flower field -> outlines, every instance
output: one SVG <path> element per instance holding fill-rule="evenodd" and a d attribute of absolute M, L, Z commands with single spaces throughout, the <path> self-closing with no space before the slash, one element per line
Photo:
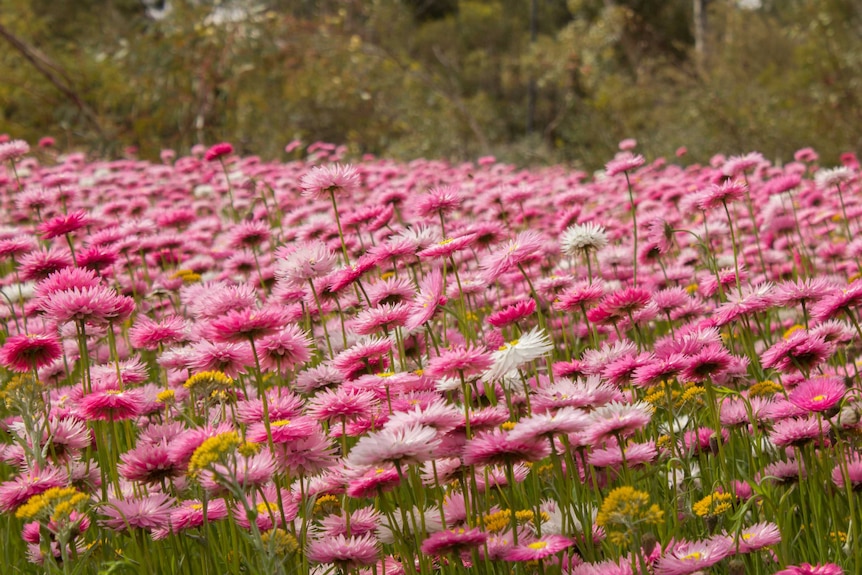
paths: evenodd
<path fill-rule="evenodd" d="M 277 164 L 235 155 L 230 143 L 194 149 L 189 157 L 163 151 L 161 164 L 137 160 L 93 161 L 8 141 L 0 145 L 0 270 L 2 297 L 0 492 L 1 560 L 6 573 L 314 574 L 512 573 L 522 575 L 853 574 L 862 572 L 862 485 L 860 352 L 862 172 L 854 155 L 844 155 L 841 167 L 821 167 L 813 149 L 802 150 L 786 165 L 773 165 L 758 154 L 713 158 L 711 164 L 683 166 L 661 159 L 647 163 L 630 140 L 596 175 L 558 167 L 521 170 L 488 157 L 462 164 L 425 160 L 402 163 L 370 157 L 344 164 L 342 148 L 317 143 L 300 150 L 304 159 Z"/>

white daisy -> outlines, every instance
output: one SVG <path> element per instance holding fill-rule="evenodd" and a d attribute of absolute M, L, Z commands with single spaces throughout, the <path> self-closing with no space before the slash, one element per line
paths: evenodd
<path fill-rule="evenodd" d="M 603 227 L 592 223 L 579 224 L 568 227 L 563 233 L 560 239 L 561 246 L 563 253 L 569 256 L 575 256 L 590 250 L 598 250 L 604 247 L 608 244 L 608 237 Z"/>
<path fill-rule="evenodd" d="M 516 340 L 507 343 L 492 353 L 493 364 L 482 376 L 483 381 L 493 381 L 498 380 L 510 372 L 529 362 L 539 358 L 552 350 L 553 346 L 546 333 L 535 327 L 533 330 Z"/>

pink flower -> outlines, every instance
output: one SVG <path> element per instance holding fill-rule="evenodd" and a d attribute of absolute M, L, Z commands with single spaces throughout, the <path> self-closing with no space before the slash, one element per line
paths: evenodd
<path fill-rule="evenodd" d="M 238 343 L 215 343 L 202 341 L 192 347 L 189 353 L 189 364 L 192 369 L 198 371 L 221 371 L 230 377 L 235 378 L 246 371 L 248 367 L 253 366 L 255 362 L 250 345 L 246 342 Z"/>
<path fill-rule="evenodd" d="M 336 164 L 332 165 L 313 168 L 301 178 L 300 184 L 303 190 L 302 195 L 307 197 L 316 198 L 327 196 L 331 193 L 337 194 L 353 194 L 358 191 L 361 183 L 358 171 L 353 166 L 347 165 Z"/>
<path fill-rule="evenodd" d="M 644 157 L 640 155 L 634 155 L 629 152 L 623 152 L 618 154 L 617 154 L 615 158 L 606 164 L 605 169 L 607 176 L 612 177 L 621 173 L 631 171 L 641 166 L 645 163 Z"/>
<path fill-rule="evenodd" d="M 844 570 L 839 566 L 833 563 L 820 564 L 814 565 L 808 563 L 804 563 L 797 566 L 791 566 L 785 569 L 778 571 L 773 575 L 844 575 Z"/>
<path fill-rule="evenodd" d="M 338 259 L 324 243 L 316 240 L 301 244 L 291 250 L 280 248 L 276 252 L 275 274 L 278 279 L 286 281 L 290 285 L 297 287 L 306 286 L 310 280 L 324 276 L 332 271 Z"/>
<path fill-rule="evenodd" d="M 510 241 L 505 245 L 484 258 L 481 262 L 481 267 L 484 271 L 484 277 L 488 283 L 493 283 L 502 275 L 508 272 L 544 259 L 545 240 L 540 234 L 531 230 L 518 233 L 516 238 Z"/>
<path fill-rule="evenodd" d="M 834 350 L 834 346 L 827 344 L 823 338 L 812 334 L 804 330 L 799 330 L 794 332 L 786 339 L 778 342 L 763 353 L 761 359 L 764 368 L 773 368 L 785 373 L 802 370 L 805 374 L 828 358 Z"/>
<path fill-rule="evenodd" d="M 42 308 L 48 317 L 59 323 L 73 322 L 82 322 L 98 324 L 109 322 L 120 322 L 131 315 L 134 310 L 134 300 L 118 294 L 106 286 L 101 285 L 80 289 L 75 288 L 55 292 L 43 299 Z"/>
<path fill-rule="evenodd" d="M 468 529 L 460 528 L 441 531 L 432 534 L 422 542 L 421 549 L 422 553 L 430 555 L 444 555 L 452 553 L 457 554 L 480 546 L 487 541 L 488 535 L 477 528 Z"/>
<path fill-rule="evenodd" d="M 82 210 L 78 210 L 69 213 L 60 215 L 50 219 L 40 224 L 37 228 L 45 240 L 68 234 L 83 228 L 90 224 L 91 220 L 86 212 Z"/>
<path fill-rule="evenodd" d="M 371 433 L 360 438 L 356 445 L 350 451 L 347 461 L 352 466 L 369 466 L 376 465 L 386 462 L 399 462 L 403 464 L 420 463 L 432 457 L 435 450 L 440 443 L 437 430 L 421 425 L 392 429 L 385 427 L 380 431 Z"/>
<path fill-rule="evenodd" d="M 290 419 L 278 419 L 270 423 L 270 428 L 273 443 L 278 444 L 291 442 L 309 437 L 315 432 L 317 425 L 315 421 L 309 417 L 300 416 Z M 267 435 L 266 426 L 262 421 L 249 426 L 246 437 L 249 441 L 257 443 L 266 443 L 268 440 Z"/>
<path fill-rule="evenodd" d="M 83 397 L 79 403 L 78 410 L 81 418 L 88 420 L 101 420 L 116 421 L 134 418 L 142 413 L 146 405 L 146 400 L 142 389 L 130 389 L 123 391 L 110 389 L 103 391 L 95 391 Z"/>
<path fill-rule="evenodd" d="M 166 346 L 186 339 L 189 334 L 189 329 L 185 319 L 180 316 L 168 316 L 155 321 L 144 315 L 139 315 L 134 325 L 130 328 L 129 333 L 130 342 L 134 347 L 151 350 L 155 350 L 162 346 Z"/>
<path fill-rule="evenodd" d="M 218 498 L 208 500 L 206 504 L 199 500 L 192 499 L 182 501 L 179 506 L 173 509 L 170 514 L 170 528 L 173 533 L 178 533 L 186 529 L 190 529 L 200 527 L 204 524 L 204 515 L 209 523 L 227 518 L 228 514 L 227 506 L 224 499 Z"/>
<path fill-rule="evenodd" d="M 435 216 L 438 214 L 448 214 L 459 206 L 462 200 L 457 190 L 453 187 L 444 185 L 430 189 L 427 194 L 420 196 L 417 201 L 415 209 L 418 215 L 422 217 Z"/>
<path fill-rule="evenodd" d="M 248 308 L 240 310 L 230 310 L 223 315 L 210 321 L 208 328 L 213 340 L 219 342 L 234 342 L 247 341 L 269 335 L 274 333 L 286 323 L 286 313 L 284 309 L 272 306 L 260 309 Z"/>
<path fill-rule="evenodd" d="M 277 370 L 283 374 L 294 368 L 307 362 L 311 359 L 311 351 L 312 343 L 302 330 L 294 324 L 288 324 L 279 331 L 263 337 L 256 342 L 256 349 L 262 369 L 267 370 Z"/>
<path fill-rule="evenodd" d="M 597 408 L 588 414 L 591 422 L 586 431 L 590 444 L 596 445 L 615 437 L 627 437 L 648 424 L 652 416 L 652 409 L 650 405 L 643 402 L 637 402 L 633 404 L 626 404 L 614 402 Z"/>
<path fill-rule="evenodd" d="M 411 331 L 423 325 L 432 318 L 440 306 L 446 304 L 446 299 L 443 293 L 443 280 L 442 275 L 438 270 L 434 270 L 419 281 L 419 291 L 410 309 L 410 313 L 405 322 L 404 326 L 406 330 Z"/>
<path fill-rule="evenodd" d="M 536 301 L 530 298 L 509 306 L 488 316 L 485 320 L 494 327 L 501 328 L 517 322 L 528 317 L 534 313 L 536 309 Z"/>
<path fill-rule="evenodd" d="M 807 380 L 795 387 L 788 397 L 789 401 L 800 408 L 810 411 L 819 412 L 829 410 L 838 404 L 844 396 L 847 389 L 842 380 L 837 377 L 819 377 Z"/>
<path fill-rule="evenodd" d="M 766 522 L 760 522 L 744 529 L 739 533 L 738 540 L 738 553 L 749 553 L 760 550 L 765 547 L 777 544 L 781 541 L 781 534 L 778 528 L 774 523 Z"/>
<path fill-rule="evenodd" d="M 793 446 L 800 446 L 821 436 L 828 431 L 828 423 L 824 431 L 822 425 L 813 417 L 806 418 L 791 418 L 782 420 L 775 423 L 770 434 L 770 438 L 774 444 L 780 447 L 792 445 Z"/>
<path fill-rule="evenodd" d="M 730 554 L 732 549 L 731 541 L 725 537 L 715 537 L 704 541 L 692 542 L 681 541 L 677 543 L 660 558 L 655 567 L 655 575 L 686 575 L 709 568 L 719 562 Z"/>
<path fill-rule="evenodd" d="M 0 163 L 12 160 L 17 160 L 30 152 L 30 146 L 25 140 L 11 140 L 0 143 Z"/>
<path fill-rule="evenodd" d="M 385 492 L 389 491 L 400 484 L 400 477 L 396 468 L 391 463 L 387 463 L 380 466 L 372 466 L 368 468 L 360 474 L 352 474 L 348 481 L 346 493 L 351 497 L 360 498 L 375 497 L 380 491 Z"/>
<path fill-rule="evenodd" d="M 357 334 L 364 335 L 370 335 L 381 331 L 388 332 L 398 327 L 404 326 L 406 321 L 410 318 L 411 312 L 407 304 L 401 303 L 397 304 L 382 304 L 376 307 L 363 310 L 355 317 L 352 325 L 353 329 Z"/>
<path fill-rule="evenodd" d="M 204 157 L 207 162 L 217 161 L 233 153 L 233 146 L 229 143 L 223 142 L 211 146 L 205 153 Z"/>
<path fill-rule="evenodd" d="M 550 454 L 550 444 L 545 438 L 511 440 L 508 433 L 498 429 L 491 431 L 479 432 L 464 446 L 463 457 L 464 465 L 484 465 L 517 463 L 524 461 L 539 461 Z M 471 415 L 471 425 L 474 420 Z"/>
<path fill-rule="evenodd" d="M 574 542 L 568 538 L 560 535 L 547 535 L 529 543 L 523 544 L 513 548 L 505 554 L 504 560 L 514 562 L 534 561 L 545 558 L 560 552 L 574 544 Z"/>
<path fill-rule="evenodd" d="M 171 458 L 167 442 L 159 442 L 157 443 L 140 443 L 135 447 L 121 455 L 120 463 L 117 467 L 120 475 L 130 481 L 137 481 L 156 484 L 167 478 L 179 476 L 183 473 L 183 469 L 177 466 Z"/>
<path fill-rule="evenodd" d="M 8 337 L 0 350 L 0 364 L 14 371 L 21 372 L 30 372 L 36 369 L 47 366 L 62 355 L 62 347 L 60 341 L 54 334 L 21 334 Z"/>
<path fill-rule="evenodd" d="M 65 486 L 68 482 L 68 476 L 64 468 L 50 467 L 44 468 L 33 468 L 0 485 L 0 511 L 7 513 L 13 511 L 23 504 L 31 497 L 52 488 Z"/>
<path fill-rule="evenodd" d="M 142 529 L 150 531 L 168 527 L 174 500 L 167 495 L 160 493 L 156 493 L 140 498 L 127 499 L 109 498 L 108 504 L 100 507 L 102 515 L 107 518 L 102 520 L 101 524 L 117 532 L 124 532 L 130 529 Z"/>
<path fill-rule="evenodd" d="M 485 349 L 469 345 L 465 347 L 461 346 L 441 350 L 440 354 L 429 361 L 425 368 L 425 375 L 434 378 L 459 378 L 463 376 L 467 378 L 477 375 L 487 370 L 493 364 L 490 355 Z"/>
<path fill-rule="evenodd" d="M 315 419 L 323 421 L 336 422 L 353 420 L 367 417 L 371 415 L 372 409 L 377 403 L 375 396 L 371 392 L 356 390 L 348 390 L 340 387 L 334 390 L 325 390 L 317 394 L 309 401 L 306 413 Z"/>
<path fill-rule="evenodd" d="M 370 533 L 359 536 L 347 537 L 340 535 L 323 539 L 314 539 L 309 543 L 307 553 L 308 559 L 314 563 L 335 563 L 342 571 L 347 571 L 357 567 L 374 564 L 378 558 L 377 540 Z"/>

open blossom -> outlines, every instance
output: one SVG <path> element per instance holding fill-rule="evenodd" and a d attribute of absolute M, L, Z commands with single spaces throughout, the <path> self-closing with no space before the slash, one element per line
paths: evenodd
<path fill-rule="evenodd" d="M 14 371 L 21 372 L 28 372 L 35 369 L 51 365 L 53 361 L 62 355 L 62 348 L 60 340 L 54 334 L 21 334 L 8 337 L 0 350 L 0 364 Z"/>
<path fill-rule="evenodd" d="M 631 171 L 641 166 L 645 163 L 644 157 L 640 155 L 634 155 L 627 151 L 625 151 L 620 153 L 612 160 L 606 164 L 605 169 L 606 174 L 610 177 L 626 172 Z"/>
<path fill-rule="evenodd" d="M 719 562 L 730 554 L 732 549 L 731 539 L 723 537 L 715 537 L 707 540 L 694 542 L 681 541 L 677 543 L 661 557 L 655 567 L 655 574 L 660 575 L 685 575 L 706 569 Z"/>
<path fill-rule="evenodd" d="M 535 231 L 526 231 L 520 233 L 512 240 L 483 259 L 481 265 L 484 271 L 485 278 L 489 283 L 493 282 L 502 275 L 518 268 L 540 260 L 544 257 L 545 242 L 543 237 Z"/>
<path fill-rule="evenodd" d="M 496 381 L 512 371 L 519 368 L 525 364 L 542 357 L 554 348 L 546 333 L 537 328 L 535 328 L 528 333 L 513 341 L 506 343 L 492 353 L 493 364 L 483 375 L 483 379 L 487 381 Z"/>
<path fill-rule="evenodd" d="M 570 256 L 576 256 L 591 250 L 596 251 L 605 247 L 608 243 L 608 237 L 603 227 L 592 223 L 588 223 L 571 226 L 564 231 L 560 239 L 561 248 L 563 253 Z"/>
<path fill-rule="evenodd" d="M 440 441 L 436 429 L 420 425 L 390 429 L 386 427 L 378 432 L 373 432 L 360 438 L 356 445 L 350 451 L 347 460 L 350 465 L 361 466 L 377 465 L 384 462 L 420 463 L 431 458 Z"/>
<path fill-rule="evenodd" d="M 360 183 L 359 173 L 354 166 L 338 164 L 315 167 L 302 177 L 300 182 L 304 196 L 314 198 L 327 197 L 330 192 L 337 195 L 354 193 L 359 189 Z"/>

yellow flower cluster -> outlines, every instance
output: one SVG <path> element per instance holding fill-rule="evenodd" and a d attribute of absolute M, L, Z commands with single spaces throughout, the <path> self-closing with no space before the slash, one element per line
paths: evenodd
<path fill-rule="evenodd" d="M 240 445 L 241 441 L 236 432 L 226 432 L 207 439 L 195 450 L 190 460 L 189 467 L 189 471 L 192 472 L 203 469 L 219 460 L 222 456 Z"/>
<path fill-rule="evenodd" d="M 201 275 L 189 269 L 180 269 L 173 273 L 170 277 L 172 279 L 181 279 L 185 284 L 198 282 L 202 279 Z"/>
<path fill-rule="evenodd" d="M 339 499 L 332 495 L 324 495 L 317 498 L 314 504 L 313 513 L 316 514 L 320 513 L 329 514 L 340 510 L 340 503 Z"/>
<path fill-rule="evenodd" d="M 188 378 L 184 384 L 185 388 L 193 390 L 215 388 L 229 388 L 233 386 L 233 379 L 220 371 L 205 371 L 196 374 Z"/>
<path fill-rule="evenodd" d="M 261 535 L 261 539 L 265 547 L 272 549 L 277 556 L 286 556 L 296 551 L 299 547 L 298 543 L 295 537 L 283 529 L 279 528 L 265 532 Z"/>
<path fill-rule="evenodd" d="M 246 441 L 239 446 L 237 450 L 242 456 L 247 457 L 251 457 L 259 453 L 262 448 L 261 444 Z"/>
<path fill-rule="evenodd" d="M 755 384 L 749 388 L 749 397 L 769 397 L 778 393 L 782 392 L 784 388 L 780 385 L 770 380 L 766 380 Z"/>
<path fill-rule="evenodd" d="M 655 406 L 660 404 L 665 406 L 667 399 L 667 393 L 666 388 L 670 386 L 669 382 L 664 381 L 651 389 L 644 398 L 644 401 Z M 680 390 L 672 389 L 670 393 L 671 399 L 675 404 L 680 396 Z"/>
<path fill-rule="evenodd" d="M 15 512 L 18 519 L 33 520 L 43 516 L 48 516 L 57 522 L 69 517 L 72 511 L 78 510 L 88 500 L 88 496 L 73 487 L 55 487 L 33 496 Z"/>
<path fill-rule="evenodd" d="M 715 517 L 720 515 L 731 509 L 732 505 L 733 497 L 730 493 L 713 492 L 692 505 L 692 510 L 698 517 Z"/>
<path fill-rule="evenodd" d="M 157 403 L 166 404 L 173 402 L 175 398 L 175 391 L 172 389 L 166 389 L 157 393 L 156 399 Z"/>
<path fill-rule="evenodd" d="M 680 406 L 685 404 L 691 402 L 699 401 L 701 396 L 705 393 L 705 389 L 703 387 L 695 385 L 687 385 L 682 394 L 678 402 Z"/>
<path fill-rule="evenodd" d="M 619 545 L 626 545 L 631 539 L 631 535 L 635 528 L 641 524 L 655 525 L 662 523 L 664 512 L 655 504 L 650 504 L 649 495 L 645 492 L 636 490 L 628 485 L 613 490 L 604 501 L 596 519 L 596 524 L 605 528 L 608 538 L 613 542 Z"/>
<path fill-rule="evenodd" d="M 511 525 L 512 509 L 505 509 L 486 515 L 479 520 L 487 532 L 494 533 L 498 533 L 504 531 Z M 534 512 L 530 510 L 520 510 L 515 512 L 515 519 L 518 524 L 525 524 L 529 522 L 535 522 L 536 517 Z M 549 521 L 549 515 L 545 512 L 541 512 L 539 519 L 541 521 Z"/>

